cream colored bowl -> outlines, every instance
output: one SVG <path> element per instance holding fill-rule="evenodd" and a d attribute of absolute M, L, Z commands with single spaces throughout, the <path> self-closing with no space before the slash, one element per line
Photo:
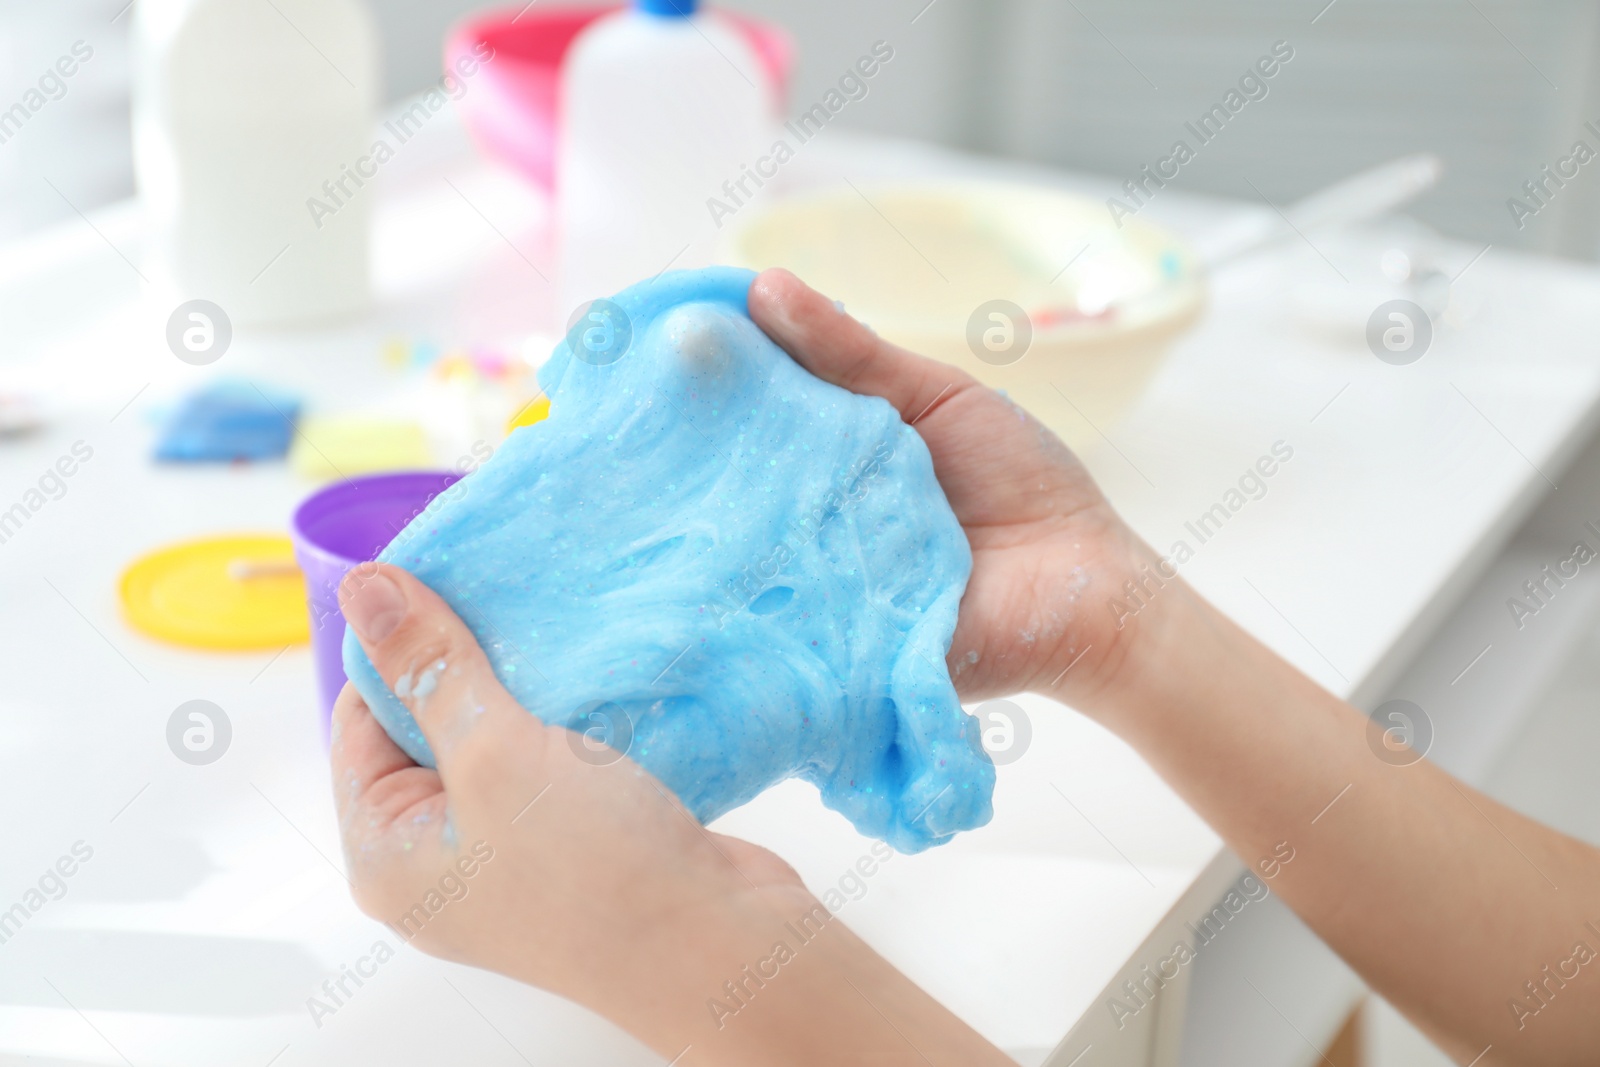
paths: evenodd
<path fill-rule="evenodd" d="M 1114 225 L 1104 204 L 1047 188 L 1019 184 L 963 183 L 919 186 L 856 186 L 777 202 L 732 232 L 725 251 L 732 263 L 758 269 L 781 265 L 838 300 L 881 335 L 907 348 L 960 366 L 1030 409 L 1077 448 L 1091 444 L 1131 406 L 1155 372 L 1172 339 L 1196 319 L 1204 299 L 1203 274 L 1192 250 L 1167 231 L 1129 216 Z"/>

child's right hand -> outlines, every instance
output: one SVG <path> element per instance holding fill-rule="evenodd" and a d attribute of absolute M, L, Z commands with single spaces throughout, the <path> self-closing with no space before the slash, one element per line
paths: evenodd
<path fill-rule="evenodd" d="M 422 951 L 506 974 L 574 1000 L 615 1021 L 664 1057 L 687 1067 L 837 1065 L 1001 1064 L 1005 1058 L 891 967 L 826 911 L 783 860 L 756 845 L 704 829 L 655 778 L 622 753 L 593 753 L 576 734 L 531 716 L 500 684 L 471 632 L 435 593 L 398 566 L 365 564 L 346 575 L 340 604 L 360 643 L 391 690 L 409 674 L 403 699 L 438 758 L 438 769 L 417 766 L 389 738 L 353 687 L 347 685 L 334 710 L 333 764 L 335 796 L 353 893 L 360 907 Z"/>
<path fill-rule="evenodd" d="M 347 685 L 335 705 L 332 752 L 335 798 L 354 897 L 363 910 L 427 953 L 490 969 L 551 990 L 646 1033 L 664 1001 L 686 1022 L 701 1018 L 705 989 L 717 989 L 729 945 L 746 954 L 769 943 L 765 931 L 815 905 L 788 864 L 756 845 L 705 830 L 666 788 L 634 761 L 605 749 L 596 755 L 575 732 L 543 723 L 520 706 L 498 681 L 472 633 L 436 593 L 400 567 L 364 563 L 346 575 L 339 593 L 344 614 L 370 660 L 414 716 L 438 759 L 438 769 L 416 766 L 386 734 L 353 686 Z M 653 969 L 705 977 L 699 988 L 663 987 L 648 973 Z M 761 932 L 751 945 L 740 942 L 753 915 Z M 707 959 L 713 974 L 700 976 Z"/>

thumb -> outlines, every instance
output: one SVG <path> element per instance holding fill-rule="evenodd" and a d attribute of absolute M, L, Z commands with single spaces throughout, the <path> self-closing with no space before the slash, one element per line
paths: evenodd
<path fill-rule="evenodd" d="M 753 281 L 747 297 L 750 316 L 765 333 L 803 367 L 821 379 L 856 393 L 882 397 L 898 410 L 903 421 L 914 426 L 931 411 L 979 383 L 966 372 L 948 364 L 916 354 L 885 341 L 790 272 L 781 268 L 765 270 Z"/>
<path fill-rule="evenodd" d="M 450 778 L 450 767 L 466 744 L 496 747 L 505 741 L 518 717 L 529 715 L 500 684 L 474 635 L 438 594 L 402 568 L 387 564 L 366 563 L 350 570 L 340 584 L 339 601 L 345 618 L 380 677 L 413 716 L 436 757 L 442 778 Z"/>

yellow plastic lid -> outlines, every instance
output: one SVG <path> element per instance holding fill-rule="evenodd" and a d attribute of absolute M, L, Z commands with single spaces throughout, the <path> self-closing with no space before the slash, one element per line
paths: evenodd
<path fill-rule="evenodd" d="M 245 535 L 211 537 L 167 546 L 138 559 L 121 575 L 120 598 L 129 624 L 149 636 L 183 646 L 230 651 L 276 649 L 309 641 L 309 621 L 303 577 L 295 562 L 292 542 L 283 535 Z"/>

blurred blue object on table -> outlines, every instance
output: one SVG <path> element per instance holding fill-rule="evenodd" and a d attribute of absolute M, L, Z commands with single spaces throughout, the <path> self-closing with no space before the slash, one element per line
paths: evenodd
<path fill-rule="evenodd" d="M 216 382 L 184 398 L 165 423 L 156 447 L 155 459 L 164 462 L 228 462 L 279 459 L 286 455 L 302 405 L 297 397 L 247 381 L 232 379 Z"/>

